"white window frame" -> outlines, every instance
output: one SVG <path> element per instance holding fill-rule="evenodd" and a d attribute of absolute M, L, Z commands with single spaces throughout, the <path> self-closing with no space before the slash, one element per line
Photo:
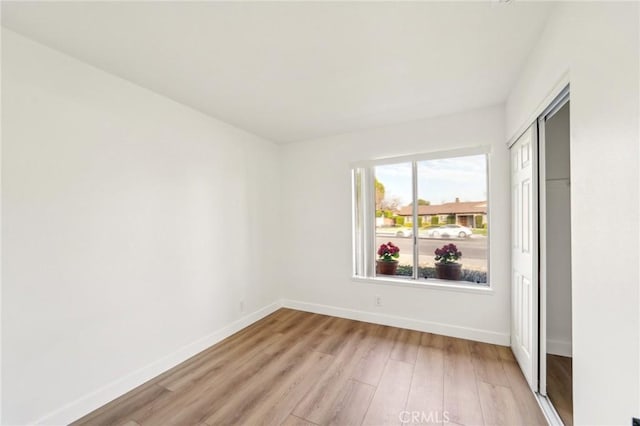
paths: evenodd
<path fill-rule="evenodd" d="M 477 155 L 485 155 L 486 160 L 487 216 L 487 224 L 491 221 L 490 184 L 490 176 L 491 146 L 476 146 L 467 148 L 376 159 L 354 162 L 350 164 L 352 175 L 353 260 L 352 279 L 358 281 L 409 287 L 431 288 L 487 294 L 493 293 L 490 278 L 491 225 L 487 229 L 487 282 L 480 284 L 472 283 L 465 281 L 456 281 L 432 279 L 426 279 L 419 277 L 419 269 L 416 263 L 419 258 L 418 231 L 418 202 L 418 182 L 417 163 L 421 161 L 462 157 Z M 413 257 L 414 261 L 413 276 L 405 278 L 376 276 L 375 270 L 376 252 L 375 199 L 374 170 L 376 166 L 395 164 L 399 163 L 411 163 L 412 169 L 412 181 L 413 215 L 411 219 L 413 234 Z M 356 182 L 360 174 L 365 185 L 361 194 L 362 202 L 359 206 L 356 191 Z M 362 229 L 356 229 L 359 223 Z"/>

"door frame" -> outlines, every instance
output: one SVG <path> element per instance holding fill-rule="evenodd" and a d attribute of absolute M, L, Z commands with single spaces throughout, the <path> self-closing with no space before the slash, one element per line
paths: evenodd
<path fill-rule="evenodd" d="M 508 149 L 524 134 L 531 125 L 537 123 L 540 116 L 550 111 L 555 101 L 559 99 L 564 92 L 570 92 L 570 76 L 569 69 L 564 69 L 559 76 L 558 80 L 552 85 L 548 86 L 548 91 L 541 98 L 540 102 L 530 110 L 530 114 L 521 121 L 520 127 L 513 131 L 506 141 L 506 145 Z M 551 425 L 556 425 L 560 426 L 563 424 L 557 412 L 546 396 L 539 394 L 537 387 L 533 392 L 540 407 Z M 540 346 L 537 339 L 535 342 L 537 354 L 540 354 Z M 546 377 L 546 361 L 544 365 L 545 379 Z M 541 311 L 535 313 L 540 318 Z M 545 322 L 545 340 L 546 338 L 546 320 Z M 511 298 L 511 303 L 513 303 L 513 294 Z M 539 234 L 536 237 L 539 243 Z M 546 304 L 544 307 L 546 316 Z M 538 368 L 538 374 L 540 374 L 540 368 Z M 546 341 L 545 343 L 545 352 L 546 350 Z M 546 381 L 545 383 L 545 392 L 546 390 Z"/>

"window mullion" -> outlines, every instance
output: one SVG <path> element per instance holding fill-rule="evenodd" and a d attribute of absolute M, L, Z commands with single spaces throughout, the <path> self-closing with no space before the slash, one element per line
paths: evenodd
<path fill-rule="evenodd" d="M 413 265 L 413 279 L 417 280 L 419 276 L 419 266 L 418 262 L 419 254 L 419 248 L 418 244 L 419 240 L 418 208 L 418 194 L 417 171 L 417 161 L 412 161 L 412 189 L 413 209 L 412 213 L 413 217 Z"/>
<path fill-rule="evenodd" d="M 365 247 L 364 266 L 365 273 L 367 277 L 375 277 L 375 268 L 376 254 L 375 243 L 376 233 L 375 210 L 375 178 L 373 168 L 369 167 L 364 169 L 365 192 L 363 190 L 364 217 L 365 219 L 363 224 L 365 233 L 364 244 Z"/>
<path fill-rule="evenodd" d="M 363 213 L 364 203 L 363 199 L 364 183 L 363 173 L 362 169 L 354 169 L 352 172 L 353 188 L 353 235 L 354 257 L 353 270 L 355 276 L 366 276 L 365 271 L 365 259 L 364 231 Z"/>

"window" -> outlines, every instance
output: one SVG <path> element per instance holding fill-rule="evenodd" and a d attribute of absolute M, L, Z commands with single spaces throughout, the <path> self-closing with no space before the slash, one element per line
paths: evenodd
<path fill-rule="evenodd" d="M 420 155 L 357 163 L 352 166 L 353 181 L 354 276 L 364 278 L 411 280 L 415 282 L 435 282 L 486 286 L 488 282 L 489 216 L 488 193 L 488 150 L 483 147 L 450 152 Z M 436 260 L 436 250 L 451 253 L 444 259 Z"/>

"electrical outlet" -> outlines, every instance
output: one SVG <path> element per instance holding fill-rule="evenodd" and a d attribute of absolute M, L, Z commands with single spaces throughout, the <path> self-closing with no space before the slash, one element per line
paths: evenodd
<path fill-rule="evenodd" d="M 242 313 L 244 313 L 245 309 L 245 305 L 243 300 L 241 300 L 239 306 L 241 314 Z"/>
<path fill-rule="evenodd" d="M 382 305 L 382 300 L 381 296 L 377 295 L 374 298 L 374 303 L 376 307 L 381 307 Z"/>

